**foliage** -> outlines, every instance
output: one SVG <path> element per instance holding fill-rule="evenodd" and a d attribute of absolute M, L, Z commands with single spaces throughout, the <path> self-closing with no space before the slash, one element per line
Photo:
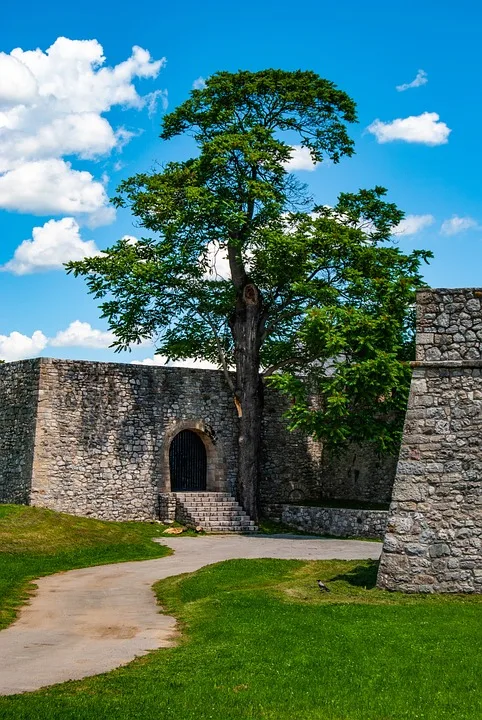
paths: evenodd
<path fill-rule="evenodd" d="M 288 138 L 297 138 L 317 162 L 326 157 L 337 163 L 342 155 L 352 155 L 353 147 L 344 123 L 356 120 L 354 103 L 348 96 L 312 72 L 288 72 L 269 70 L 261 72 L 215 73 L 202 90 L 193 90 L 190 99 L 164 118 L 161 137 L 165 140 L 182 133 L 191 134 L 199 149 L 198 156 L 183 162 L 170 162 L 159 172 L 137 174 L 122 183 L 114 202 L 117 207 L 130 207 L 141 227 L 157 235 L 134 243 L 123 239 L 102 256 L 68 264 L 69 272 L 86 276 L 89 289 L 102 302 L 101 309 L 118 338 L 114 347 L 124 350 L 147 336 L 156 338 L 159 352 L 171 358 L 197 357 L 234 365 L 234 340 L 230 328 L 238 286 L 249 277 L 262 285 L 265 315 L 273 322 L 283 310 L 283 296 L 290 279 L 283 271 L 284 257 L 267 258 L 267 245 L 284 232 L 283 214 L 296 205 L 312 205 L 304 189 L 284 167 L 292 152 Z M 217 264 L 228 254 L 231 272 L 222 277 L 215 273 Z M 272 267 L 284 286 L 276 290 L 276 277 L 268 277 Z"/>
<path fill-rule="evenodd" d="M 410 381 L 409 361 L 414 355 L 414 316 L 415 288 L 424 285 L 419 270 L 420 263 L 432 257 L 429 252 L 418 250 L 405 255 L 390 239 L 393 228 L 400 220 L 401 213 L 392 205 L 383 202 L 384 188 L 354 194 L 342 194 L 335 208 L 318 208 L 315 217 L 304 218 L 292 233 L 294 245 L 306 254 L 306 264 L 298 286 L 297 333 L 290 337 L 288 325 L 286 335 L 267 343 L 267 350 L 273 352 L 269 360 L 278 368 L 288 365 L 289 371 L 272 376 L 271 382 L 293 400 L 287 414 L 292 428 L 300 427 L 325 440 L 333 448 L 348 442 L 373 442 L 381 453 L 394 453 L 398 448 Z M 280 340 L 284 347 L 280 354 L 277 345 Z M 293 322 L 293 303 L 288 323 Z"/>
<path fill-rule="evenodd" d="M 135 720 L 179 720 L 259 720 L 368 720 L 473 720 L 481 715 L 480 596 L 404 596 L 375 589 L 376 565 L 373 561 L 333 561 L 311 562 L 266 560 L 233 560 L 208 567 L 192 574 L 169 578 L 157 584 L 156 591 L 164 611 L 177 616 L 182 633 L 178 647 L 159 650 L 110 673 L 0 700 L 1 720 L 23 720 L 47 717 L 51 720 Z M 331 593 L 319 593 L 317 578 L 329 586 Z"/>
<path fill-rule="evenodd" d="M 308 149 L 314 163 L 329 159 L 336 163 L 354 150 L 345 125 L 356 120 L 354 101 L 328 81 L 311 72 L 268 70 L 260 72 L 215 73 L 202 90 L 193 90 L 190 99 L 164 118 L 161 137 L 166 140 L 181 134 L 191 135 L 199 150 L 197 156 L 182 162 L 170 162 L 158 172 L 137 174 L 120 184 L 116 207 L 130 207 L 141 228 L 155 235 L 135 242 L 123 239 L 100 256 L 68 264 L 69 272 L 85 276 L 90 291 L 101 303 L 102 312 L 116 336 L 115 349 L 125 349 L 147 337 L 155 339 L 159 352 L 173 359 L 190 357 L 211 360 L 224 369 L 228 382 L 245 410 L 249 399 L 241 397 L 249 373 L 262 373 L 295 400 L 289 414 L 291 424 L 323 437 L 334 447 L 350 439 L 375 441 L 381 451 L 393 451 L 398 439 L 410 373 L 403 361 L 409 357 L 412 331 L 410 309 L 414 301 L 414 288 L 422 283 L 418 265 L 431 254 L 420 251 L 404 255 L 389 239 L 404 213 L 386 200 L 383 187 L 341 194 L 335 207 L 317 206 L 305 188 L 286 167 L 296 142 Z M 257 304 L 250 337 L 247 328 L 247 299 Z M 321 398 L 314 409 L 307 398 L 313 389 Z M 228 372 L 229 368 L 236 368 L 235 383 Z M 251 421 L 261 410 L 255 407 Z"/>

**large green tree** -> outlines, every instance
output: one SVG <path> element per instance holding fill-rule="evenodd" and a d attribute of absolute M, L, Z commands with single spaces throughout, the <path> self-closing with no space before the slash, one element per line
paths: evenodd
<path fill-rule="evenodd" d="M 129 207 L 143 231 L 138 243 L 121 240 L 101 256 L 69 264 L 69 271 L 84 276 L 117 338 L 116 349 L 125 349 L 147 337 L 156 339 L 158 352 L 173 358 L 205 358 L 215 362 L 224 370 L 239 416 L 238 494 L 246 510 L 256 519 L 264 378 L 270 378 L 294 398 L 290 421 L 335 442 L 348 436 L 352 407 L 361 418 L 374 418 L 369 434 L 376 436 L 381 417 L 392 411 L 397 388 L 406 371 L 400 361 L 407 341 L 407 308 L 413 300 L 413 288 L 419 281 L 420 254 L 405 255 L 387 241 L 404 214 L 383 199 L 384 188 L 341 195 L 335 208 L 316 206 L 306 189 L 288 170 L 294 144 L 306 149 L 315 163 L 353 155 L 353 144 L 346 125 L 356 121 L 355 103 L 332 83 L 311 72 L 270 70 L 260 72 L 216 73 L 184 103 L 163 119 L 161 137 L 164 141 L 183 134 L 191 137 L 197 148 L 195 156 L 182 162 L 171 162 L 158 171 L 139 174 L 121 183 L 114 201 L 118 207 Z M 366 366 L 361 373 L 356 370 L 356 358 L 366 361 L 370 354 L 379 367 L 385 362 L 385 379 L 378 379 L 360 407 L 362 385 L 370 385 Z M 327 397 L 318 407 L 311 407 L 300 374 L 302 370 Z M 321 420 L 324 408 L 328 424 L 339 414 L 340 431 L 327 431 Z M 358 351 L 350 350 L 353 339 L 358 342 Z M 229 271 L 220 271 L 224 257 Z"/>

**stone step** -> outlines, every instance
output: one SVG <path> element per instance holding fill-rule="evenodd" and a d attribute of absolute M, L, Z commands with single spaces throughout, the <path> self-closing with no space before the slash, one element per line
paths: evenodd
<path fill-rule="evenodd" d="M 234 510 L 241 511 L 242 509 L 239 505 L 235 504 L 215 504 L 211 505 L 203 504 L 192 504 L 184 502 L 179 503 L 184 507 L 197 511 L 214 512 L 218 510 L 223 511 L 229 511 Z"/>
<path fill-rule="evenodd" d="M 217 500 L 205 499 L 194 499 L 188 498 L 184 499 L 180 498 L 177 498 L 177 502 L 181 502 L 182 504 L 202 506 L 208 506 L 227 505 L 238 504 L 234 498 L 225 498 Z"/>
<path fill-rule="evenodd" d="M 253 526 L 244 526 L 240 527 L 234 526 L 210 526 L 208 527 L 204 527 L 203 531 L 209 534 L 214 532 L 219 533 L 250 533 L 257 532 L 257 528 Z"/>
<path fill-rule="evenodd" d="M 197 492 L 193 493 L 187 492 L 183 493 L 175 493 L 178 519 L 187 522 L 201 526 L 206 532 L 219 534 L 228 533 L 252 533 L 257 531 L 257 527 L 238 503 L 234 497 L 226 493 Z"/>
<path fill-rule="evenodd" d="M 213 526 L 228 527 L 253 526 L 254 522 L 250 520 L 240 521 L 239 520 L 235 521 L 221 520 L 212 519 L 204 521 L 204 526 L 208 527 Z"/>
<path fill-rule="evenodd" d="M 209 528 L 209 534 L 252 534 L 258 532 L 258 528 L 254 526 L 255 527 L 249 527 L 240 529 L 216 528 Z"/>
<path fill-rule="evenodd" d="M 183 501 L 188 500 L 207 501 L 230 500 L 236 500 L 233 496 L 227 493 L 204 493 L 188 492 L 184 493 L 178 492 L 177 493 L 173 493 L 177 498 Z"/>
<path fill-rule="evenodd" d="M 198 507 L 208 507 L 210 508 L 222 506 L 240 506 L 234 499 L 228 500 L 227 499 L 215 501 L 195 500 L 185 499 L 187 500 L 179 499 L 178 497 L 177 501 L 187 506 Z"/>
<path fill-rule="evenodd" d="M 206 520 L 221 520 L 235 522 L 249 520 L 251 519 L 246 515 L 242 515 L 239 513 L 234 513 L 230 515 L 226 515 L 219 513 L 214 513 L 211 515 L 207 514 L 205 515 L 197 513 L 190 513 L 188 512 L 184 514 L 193 518 L 198 522 L 203 522 Z"/>
<path fill-rule="evenodd" d="M 189 498 L 191 497 L 183 498 L 179 498 L 178 496 L 177 501 L 188 504 L 195 504 L 199 505 L 203 504 L 207 505 L 226 504 L 238 504 L 235 498 L 221 498 L 217 499 L 213 498 Z"/>
<path fill-rule="evenodd" d="M 229 508 L 215 508 L 211 509 L 207 508 L 194 508 L 184 505 L 180 506 L 187 512 L 197 515 L 203 516 L 212 515 L 216 515 L 220 514 L 230 516 L 234 514 L 238 515 L 247 515 L 242 508 L 237 507 Z"/>
<path fill-rule="evenodd" d="M 185 502 L 178 501 L 180 505 L 194 510 L 195 511 L 206 511 L 213 512 L 217 510 L 225 511 L 238 510 L 242 510 L 241 506 L 236 503 L 220 503 L 208 504 L 198 503 L 194 504 Z"/>
<path fill-rule="evenodd" d="M 241 508 L 241 506 L 236 503 L 212 503 L 212 505 L 209 503 L 194 503 L 184 502 L 181 500 L 177 501 L 184 507 L 192 508 L 194 510 L 214 510 L 218 509 L 225 510 L 231 510 L 231 508 Z"/>
<path fill-rule="evenodd" d="M 221 520 L 212 518 L 210 519 L 203 519 L 195 520 L 196 524 L 198 524 L 204 527 L 212 526 L 216 525 L 223 526 L 249 526 L 254 525 L 254 522 L 246 519 L 242 520 Z"/>

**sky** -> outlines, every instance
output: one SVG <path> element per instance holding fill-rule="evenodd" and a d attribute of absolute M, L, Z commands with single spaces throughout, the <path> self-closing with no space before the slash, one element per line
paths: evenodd
<path fill-rule="evenodd" d="M 318 204 L 333 204 L 339 192 L 382 185 L 389 190 L 388 198 L 407 213 L 396 234 L 402 250 L 431 249 L 436 257 L 424 270 L 425 281 L 434 287 L 482 286 L 481 130 L 482 126 L 481 63 L 482 7 L 472 0 L 381 2 L 307 0 L 302 4 L 266 0 L 183 2 L 70 2 L 25 0 L 20 7 L 11 2 L 2 6 L 0 29 L 0 358 L 9 361 L 41 356 L 152 364 L 155 348 L 148 342 L 128 353 L 115 354 L 109 347 L 113 339 L 82 279 L 67 276 L 62 263 L 97 253 L 124 236 L 140 237 L 142 233 L 128 211 L 115 211 L 109 201 L 121 180 L 168 160 L 185 158 L 189 148 L 183 137 L 164 142 L 159 139 L 161 117 L 187 98 L 191 89 L 217 71 L 258 70 L 269 68 L 312 70 L 336 84 L 357 102 L 359 122 L 350 128 L 357 154 L 336 164 L 313 165 L 307 154 L 294 147 L 290 167 L 310 188 Z"/>

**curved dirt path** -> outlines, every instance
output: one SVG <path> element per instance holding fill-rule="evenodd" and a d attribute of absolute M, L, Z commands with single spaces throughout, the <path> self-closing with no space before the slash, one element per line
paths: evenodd
<path fill-rule="evenodd" d="M 354 541 L 315 539 L 304 536 L 209 536 L 161 539 L 175 552 L 172 556 L 152 560 L 114 564 L 69 571 L 37 579 L 38 591 L 13 625 L 0 632 L 0 694 L 5 695 L 35 690 L 45 686 L 109 671 L 157 648 L 173 646 L 175 640 L 175 618 L 160 613 L 152 588 L 155 582 L 166 577 L 197 570 L 206 565 L 229 559 L 239 558 L 324 559 L 377 559 L 381 551 L 381 543 Z"/>

